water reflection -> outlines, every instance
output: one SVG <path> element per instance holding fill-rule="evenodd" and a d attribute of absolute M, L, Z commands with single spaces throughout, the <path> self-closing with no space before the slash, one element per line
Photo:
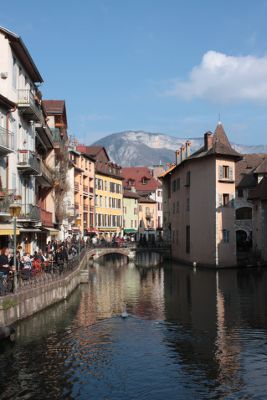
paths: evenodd
<path fill-rule="evenodd" d="M 18 324 L 18 339 L 15 346 L 4 349 L 0 355 L 0 399 L 22 398 L 77 399 L 193 399 L 250 398 L 264 399 L 267 388 L 267 344 L 267 270 L 228 271 L 194 270 L 176 265 L 147 268 L 125 263 L 122 259 L 107 258 L 89 266 L 89 283 L 83 285 L 67 300 L 29 319 Z M 119 317 L 124 301 L 131 316 L 125 321 Z"/>

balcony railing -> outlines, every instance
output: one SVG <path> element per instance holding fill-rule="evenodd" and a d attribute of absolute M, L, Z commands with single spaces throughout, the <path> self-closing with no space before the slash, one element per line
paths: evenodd
<path fill-rule="evenodd" d="M 9 215 L 9 205 L 15 201 L 15 190 L 0 189 L 0 215 Z"/>
<path fill-rule="evenodd" d="M 63 129 L 55 128 L 50 128 L 52 134 L 52 138 L 54 145 L 54 147 L 58 148 L 63 145 L 64 145 L 64 138 L 65 136 L 64 131 Z"/>
<path fill-rule="evenodd" d="M 75 201 L 75 208 L 76 210 L 79 209 L 79 203 L 76 203 Z"/>
<path fill-rule="evenodd" d="M 87 194 L 88 194 L 88 186 L 84 185 L 83 186 L 83 192 Z"/>
<path fill-rule="evenodd" d="M 93 213 L 94 211 L 94 206 L 90 206 L 90 212 Z"/>
<path fill-rule="evenodd" d="M 19 89 L 18 92 L 18 107 L 21 111 L 24 117 L 28 120 L 41 121 L 42 119 L 42 112 L 39 105 L 39 100 L 35 94 L 33 94 L 31 90 L 23 89 Z"/>
<path fill-rule="evenodd" d="M 37 175 L 41 174 L 41 170 L 40 161 L 41 160 L 37 159 L 36 155 L 29 150 L 18 150 L 18 157 L 17 166 L 19 170 L 30 175 Z"/>
<path fill-rule="evenodd" d="M 88 211 L 89 206 L 85 204 L 84 205 L 84 210 L 87 211 Z"/>
<path fill-rule="evenodd" d="M 50 170 L 42 159 L 40 161 L 40 168 L 42 176 L 51 184 L 52 184 L 53 178 L 51 170 Z"/>
<path fill-rule="evenodd" d="M 47 211 L 43 209 L 41 209 L 41 221 L 43 225 L 49 227 L 53 227 L 52 214 L 52 213 Z"/>
<path fill-rule="evenodd" d="M 80 183 L 76 182 L 75 181 L 74 186 L 75 191 L 79 191 L 79 184 Z"/>
<path fill-rule="evenodd" d="M 14 134 L 12 133 L 8 130 L 0 126 L 0 155 L 5 155 L 14 151 Z"/>
<path fill-rule="evenodd" d="M 24 219 L 38 221 L 40 221 L 40 217 L 41 217 L 40 213 L 40 209 L 38 206 L 30 204 L 22 204 L 20 215 L 18 218 L 23 220 Z"/>

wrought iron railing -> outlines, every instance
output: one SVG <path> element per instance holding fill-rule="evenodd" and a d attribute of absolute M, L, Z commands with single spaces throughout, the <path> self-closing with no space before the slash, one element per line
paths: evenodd
<path fill-rule="evenodd" d="M 22 206 L 20 214 L 19 219 L 26 219 L 40 221 L 41 217 L 40 211 L 40 207 L 31 204 L 27 204 L 23 203 Z"/>
<path fill-rule="evenodd" d="M 9 205 L 15 201 L 15 190 L 0 189 L 0 214 L 9 214 Z"/>
<path fill-rule="evenodd" d="M 13 151 L 14 149 L 14 134 L 12 133 L 8 130 L 7 129 L 0 126 L 0 147 L 3 147 L 9 149 Z"/>
<path fill-rule="evenodd" d="M 20 169 L 24 168 L 29 169 L 29 168 L 35 171 L 39 174 L 41 173 L 41 170 L 40 161 L 32 151 L 28 150 L 18 150 L 18 159 L 17 164 Z"/>
<path fill-rule="evenodd" d="M 39 105 L 39 101 L 40 101 L 36 94 L 34 94 L 31 90 L 25 89 L 19 89 L 18 92 L 18 107 L 29 108 L 31 109 L 40 121 L 42 118 L 42 113 Z"/>

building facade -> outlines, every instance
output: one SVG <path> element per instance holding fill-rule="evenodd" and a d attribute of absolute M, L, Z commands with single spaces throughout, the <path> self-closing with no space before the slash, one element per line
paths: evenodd
<path fill-rule="evenodd" d="M 85 154 L 89 155 L 95 162 L 95 227 L 99 237 L 101 237 L 109 241 L 115 236 L 121 236 L 123 233 L 123 198 L 122 181 L 123 179 L 120 172 L 121 168 L 117 165 L 111 162 L 105 148 L 100 146 L 88 146 L 78 145 L 78 150 Z"/>
<path fill-rule="evenodd" d="M 139 206 L 138 201 L 140 196 L 137 194 L 135 190 L 124 190 L 123 193 L 123 227 L 124 235 L 134 237 L 136 240 L 138 231 L 139 225 Z"/>
<path fill-rule="evenodd" d="M 206 266 L 226 267 L 236 265 L 236 245 L 234 224 L 235 220 L 235 210 L 234 206 L 235 194 L 235 163 L 242 158 L 231 146 L 220 122 L 214 133 L 208 132 L 204 135 L 204 146 L 194 154 L 190 155 L 190 142 L 177 153 L 177 164 L 164 174 L 162 178 L 165 192 L 164 199 L 168 198 L 168 214 L 165 214 L 164 229 L 167 229 L 167 233 L 171 238 L 173 258 L 190 264 L 194 263 Z"/>

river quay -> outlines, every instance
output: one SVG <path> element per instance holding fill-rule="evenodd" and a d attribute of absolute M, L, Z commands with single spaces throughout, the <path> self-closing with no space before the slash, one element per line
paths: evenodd
<path fill-rule="evenodd" d="M 16 292 L 0 297 L 0 327 L 6 327 L 22 319 L 29 317 L 38 312 L 39 312 L 52 305 L 67 298 L 80 283 L 81 277 L 81 271 L 86 264 L 87 253 L 82 252 L 80 259 L 74 260 L 73 268 L 68 268 L 60 274 L 46 274 L 35 280 L 31 280 L 22 286 L 20 286 Z"/>

